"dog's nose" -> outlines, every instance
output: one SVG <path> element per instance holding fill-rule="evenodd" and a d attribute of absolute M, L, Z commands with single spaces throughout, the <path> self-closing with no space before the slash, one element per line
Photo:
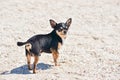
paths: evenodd
<path fill-rule="evenodd" d="M 64 31 L 64 34 L 68 33 L 66 32 L 68 31 Z"/>

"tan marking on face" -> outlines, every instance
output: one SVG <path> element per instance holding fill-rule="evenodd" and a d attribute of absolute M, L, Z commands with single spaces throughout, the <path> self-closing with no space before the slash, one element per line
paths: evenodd
<path fill-rule="evenodd" d="M 67 38 L 66 37 L 66 33 L 65 35 L 62 30 L 61 32 L 58 31 L 55 32 L 63 39 Z"/>
<path fill-rule="evenodd" d="M 25 48 L 29 53 L 30 51 L 30 50 L 32 47 L 33 46 L 29 43 L 28 42 L 25 46 Z"/>

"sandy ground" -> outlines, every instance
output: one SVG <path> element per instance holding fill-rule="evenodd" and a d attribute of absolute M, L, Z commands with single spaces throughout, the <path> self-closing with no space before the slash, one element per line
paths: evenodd
<path fill-rule="evenodd" d="M 120 80 L 120 0 L 0 0 L 0 80 Z M 25 54 L 24 51 L 24 47 L 18 47 L 16 44 L 17 41 L 25 41 L 32 36 L 38 34 L 44 34 L 49 33 L 52 29 L 49 23 L 49 19 L 53 19 L 57 22 L 65 22 L 70 16 L 73 20 L 72 24 L 68 33 L 67 39 L 64 42 L 64 44 L 60 51 L 59 63 L 62 65 L 57 67 L 53 66 L 53 62 L 52 55 L 43 53 L 41 57 L 40 58 L 37 68 L 37 74 L 32 74 L 32 71 L 28 71 L 27 67 Z M 32 61 L 33 63 L 33 58 Z"/>

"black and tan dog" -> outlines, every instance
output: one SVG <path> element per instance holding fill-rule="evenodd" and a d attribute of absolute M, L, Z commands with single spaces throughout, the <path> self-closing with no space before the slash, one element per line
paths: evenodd
<path fill-rule="evenodd" d="M 65 23 L 57 23 L 53 20 L 50 20 L 50 24 L 53 29 L 53 31 L 51 33 L 42 35 L 36 35 L 32 37 L 25 42 L 17 42 L 17 45 L 20 46 L 25 45 L 25 48 L 27 60 L 29 70 L 30 70 L 32 69 L 30 65 L 31 59 L 32 54 L 34 57 L 34 64 L 33 73 L 36 73 L 36 67 L 39 59 L 39 55 L 40 56 L 42 52 L 51 53 L 52 53 L 55 65 L 55 66 L 59 65 L 57 63 L 57 61 L 59 54 L 58 50 L 62 44 L 64 42 L 62 41 L 65 37 L 66 39 L 66 35 L 69 28 L 71 24 L 72 20 L 70 17 Z"/>

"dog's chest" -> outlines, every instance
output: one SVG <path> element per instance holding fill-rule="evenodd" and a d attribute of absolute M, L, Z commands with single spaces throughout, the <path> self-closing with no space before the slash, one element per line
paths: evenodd
<path fill-rule="evenodd" d="M 58 49 L 60 49 L 62 45 L 62 43 L 60 42 L 58 42 Z"/>

